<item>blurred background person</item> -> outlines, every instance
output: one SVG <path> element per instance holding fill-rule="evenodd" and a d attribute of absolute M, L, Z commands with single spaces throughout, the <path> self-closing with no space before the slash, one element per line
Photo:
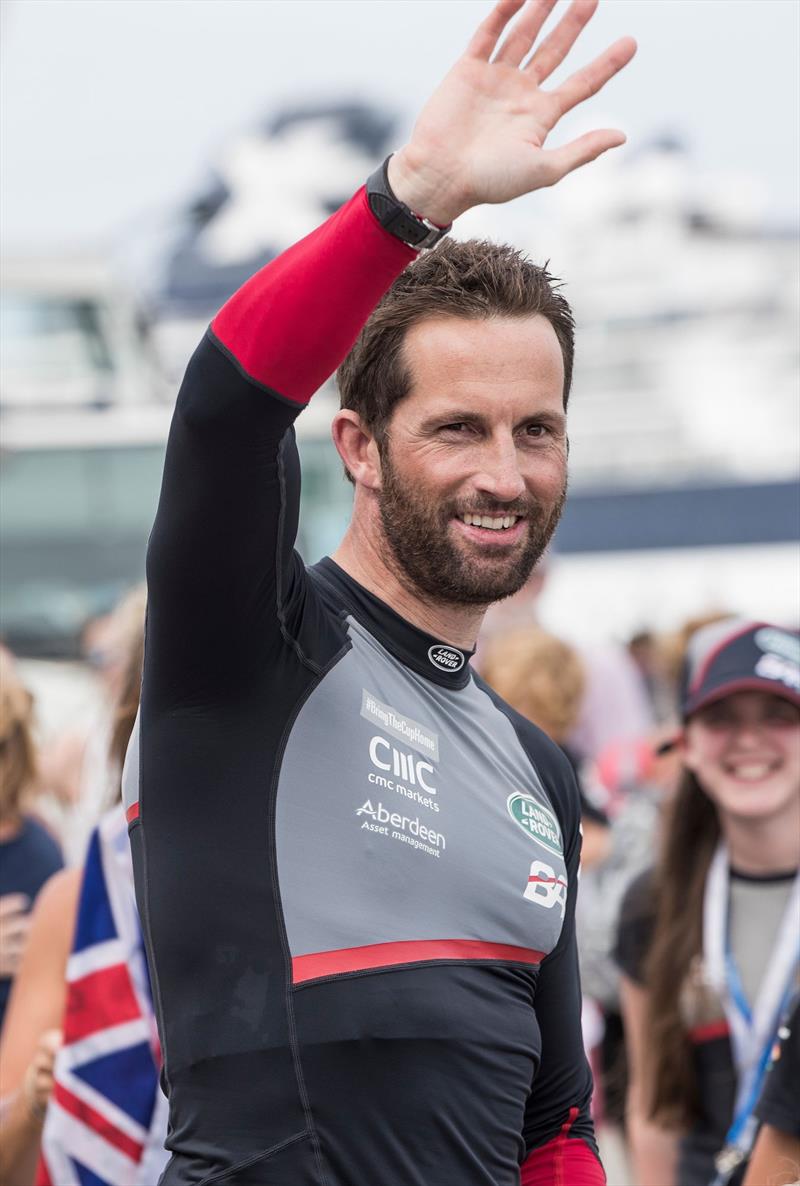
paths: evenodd
<path fill-rule="evenodd" d="M 141 634 L 146 593 L 143 584 L 125 594 L 109 614 L 88 623 L 82 634 L 82 647 L 86 662 L 97 677 L 97 694 L 90 712 L 83 721 L 56 734 L 43 749 L 41 757 L 41 785 L 48 798 L 41 808 L 61 837 L 67 863 L 80 864 L 84 859 L 88 837 L 100 814 L 112 799 L 120 776 L 120 762 L 111 743 L 121 696 L 125 694 L 130 655 Z"/>
<path fill-rule="evenodd" d="M 60 849 L 53 837 L 30 813 L 37 777 L 36 753 L 32 733 L 33 698 L 21 681 L 10 653 L 0 646 L 0 1031 L 2 1027 L 12 981 L 18 970 L 28 935 L 30 909 L 43 885 L 63 864 Z"/>
<path fill-rule="evenodd" d="M 538 726 L 561 747 L 578 775 L 577 760 L 566 743 L 580 712 L 586 684 L 584 668 L 575 649 L 541 628 L 533 624 L 490 636 L 482 652 L 481 669 L 483 677 L 511 706 Z M 581 806 L 583 837 L 582 866 L 587 867 L 602 862 L 607 852 L 608 821 L 603 813 L 592 805 L 581 789 Z"/>
<path fill-rule="evenodd" d="M 61 871 L 46 884 L 32 918 L 30 940 L 11 999 L 0 1051 L 0 1103 L 3 1137 L 0 1149 L 0 1183 L 9 1186 L 57 1186 L 89 1173 L 94 1186 L 154 1186 L 167 1159 L 162 1147 L 166 1133 L 165 1102 L 158 1087 L 160 1056 L 133 886 L 129 847 L 120 795 L 121 768 L 138 708 L 143 652 L 143 613 L 140 599 L 139 631 L 132 630 L 111 720 L 108 767 L 116 772 L 115 790 L 98 826 L 92 831 L 84 866 Z"/>
<path fill-rule="evenodd" d="M 753 1111 L 783 1010 L 797 983 L 800 940 L 797 927 L 800 853 L 800 645 L 797 634 L 765 624 L 729 619 L 703 628 L 691 637 L 684 671 L 682 709 L 684 724 L 678 744 L 683 769 L 679 788 L 669 807 L 659 864 L 632 883 L 622 906 L 616 953 L 622 972 L 622 1003 L 630 1075 L 627 1116 L 636 1180 L 642 1186 L 702 1186 L 741 1181 L 755 1126 Z M 725 1171 L 717 1176 L 716 1158 Z"/>
<path fill-rule="evenodd" d="M 586 687 L 579 714 L 569 736 L 570 745 L 582 761 L 597 758 L 609 745 L 630 743 L 651 733 L 656 723 L 648 692 L 640 670 L 626 647 L 612 640 L 600 637 L 581 646 L 580 651 L 586 674 Z"/>

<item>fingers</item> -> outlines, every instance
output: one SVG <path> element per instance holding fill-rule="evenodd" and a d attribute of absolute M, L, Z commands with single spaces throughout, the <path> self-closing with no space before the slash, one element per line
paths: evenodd
<path fill-rule="evenodd" d="M 12 945 L 25 937 L 30 926 L 30 915 L 26 914 L 19 914 L 3 920 L 2 929 L 2 935 L 0 935 L 0 942 L 4 947 Z"/>
<path fill-rule="evenodd" d="M 4 923 L 9 916 L 15 915 L 26 911 L 30 904 L 30 900 L 27 895 L 19 893 L 13 893 L 0 896 L 0 923 Z"/>
<path fill-rule="evenodd" d="M 500 0 L 486 19 L 480 24 L 466 50 L 468 56 L 488 61 L 495 49 L 499 39 L 508 23 L 524 4 L 526 0 Z"/>
<path fill-rule="evenodd" d="M 562 115 L 596 93 L 633 58 L 637 48 L 635 40 L 629 36 L 620 39 L 591 63 L 574 74 L 561 85 L 551 92 L 551 97 L 555 100 L 559 114 Z"/>
<path fill-rule="evenodd" d="M 565 15 L 540 45 L 525 68 L 525 72 L 533 76 L 537 83 L 544 81 L 561 63 L 567 55 L 585 26 L 591 18 L 597 8 L 598 0 L 574 0 Z"/>
<path fill-rule="evenodd" d="M 23 894 L 9 894 L 0 897 L 0 977 L 10 978 L 16 975 L 24 951 L 30 925 L 30 916 L 27 912 L 29 905 L 29 898 Z"/>
<path fill-rule="evenodd" d="M 557 149 L 545 150 L 543 154 L 545 159 L 548 185 L 553 185 L 568 173 L 596 159 L 610 149 L 625 144 L 626 138 L 622 131 L 611 129 L 603 129 L 588 133 Z"/>
<path fill-rule="evenodd" d="M 26 915 L 16 915 L 9 919 L 4 920 L 0 937 L 0 976 L 6 977 L 15 975 L 20 964 L 27 940 L 30 924 L 30 917 Z"/>
<path fill-rule="evenodd" d="M 530 51 L 546 19 L 556 4 L 556 0 L 528 0 L 523 13 L 504 42 L 494 59 L 495 63 L 501 63 L 517 68 Z"/>

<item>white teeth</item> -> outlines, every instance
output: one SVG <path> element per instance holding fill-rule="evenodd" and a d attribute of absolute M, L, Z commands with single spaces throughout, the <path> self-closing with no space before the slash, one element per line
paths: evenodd
<path fill-rule="evenodd" d="M 514 525 L 517 520 L 517 516 L 509 516 L 497 517 L 481 516 L 467 513 L 461 516 L 462 520 L 465 524 L 495 530 L 506 529 Z"/>
<path fill-rule="evenodd" d="M 737 765 L 732 768 L 732 772 L 735 777 L 746 780 L 756 781 L 766 777 L 771 773 L 771 765 L 767 763 L 750 763 Z"/>

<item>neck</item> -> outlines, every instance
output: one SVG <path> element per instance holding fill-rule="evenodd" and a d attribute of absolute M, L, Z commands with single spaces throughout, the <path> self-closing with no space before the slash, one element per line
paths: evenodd
<path fill-rule="evenodd" d="M 401 581 L 395 571 L 386 563 L 378 543 L 380 536 L 377 532 L 367 532 L 356 521 L 352 521 L 341 543 L 331 558 L 353 579 L 387 604 L 410 623 L 434 637 L 461 649 L 471 650 L 474 646 L 487 607 L 452 605 L 431 601 Z"/>
<path fill-rule="evenodd" d="M 730 866 L 739 871 L 758 875 L 783 872 L 800 867 L 800 805 L 793 804 L 791 813 L 787 812 L 762 820 L 755 820 L 727 816 L 721 812 L 720 825 L 727 848 Z"/>

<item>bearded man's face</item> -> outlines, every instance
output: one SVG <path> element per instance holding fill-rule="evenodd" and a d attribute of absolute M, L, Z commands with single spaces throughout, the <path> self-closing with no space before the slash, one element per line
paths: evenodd
<path fill-rule="evenodd" d="M 426 492 L 419 484 L 403 480 L 392 465 L 388 451 L 383 458 L 380 512 L 387 548 L 385 560 L 403 584 L 437 602 L 455 605 L 486 605 L 512 595 L 523 586 L 546 549 L 560 517 L 566 496 L 566 486 L 554 502 L 544 506 L 532 496 L 514 501 L 513 505 L 489 505 L 485 498 L 469 505 L 439 501 L 433 492 Z M 472 534 L 492 532 L 492 538 L 480 541 L 464 538 L 452 524 L 469 513 L 495 520 L 518 516 L 522 526 L 513 528 L 519 537 L 509 541 L 510 528 L 472 528 Z"/>
<path fill-rule="evenodd" d="M 395 408 L 381 450 L 381 485 L 378 495 L 386 563 L 405 586 L 437 602 L 455 605 L 485 605 L 513 594 L 524 584 L 555 530 L 566 496 L 566 425 L 562 407 L 563 361 L 556 334 L 544 318 L 537 316 L 478 321 L 444 318 L 419 323 L 410 330 L 406 346 L 413 376 L 412 390 Z"/>

